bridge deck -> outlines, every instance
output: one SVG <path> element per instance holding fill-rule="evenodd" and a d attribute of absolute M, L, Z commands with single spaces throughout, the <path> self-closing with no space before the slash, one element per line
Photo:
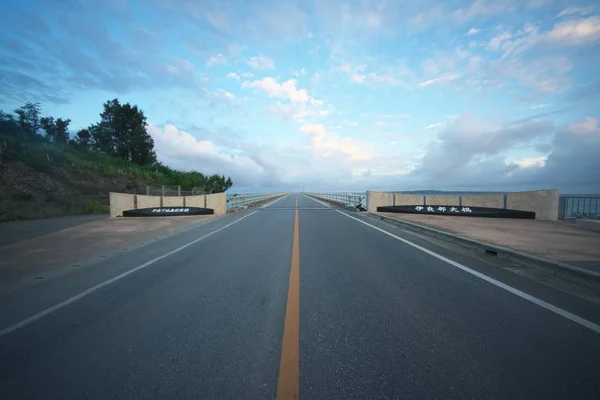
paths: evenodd
<path fill-rule="evenodd" d="M 0 391 L 5 399 L 34 398 L 172 398 L 247 399 L 292 398 L 321 399 L 436 398 L 596 398 L 600 390 L 600 315 L 596 296 L 586 300 L 511 272 L 514 266 L 497 264 L 497 259 L 472 254 L 410 234 L 400 228 L 352 211 L 331 208 L 303 195 L 291 194 L 263 208 L 238 212 L 181 230 L 161 239 L 107 255 L 56 274 L 57 269 L 36 269 L 28 284 L 0 297 Z"/>

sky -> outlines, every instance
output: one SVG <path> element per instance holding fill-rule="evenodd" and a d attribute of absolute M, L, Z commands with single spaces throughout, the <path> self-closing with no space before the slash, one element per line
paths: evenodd
<path fill-rule="evenodd" d="M 600 193 L 600 5 L 594 1 L 532 0 L 326 0 L 271 1 L 259 0 L 18 0 L 4 0 L 0 21 L 0 109 L 10 111 L 29 101 L 41 103 L 44 115 L 70 118 L 73 132 L 98 121 L 103 102 L 115 98 L 143 108 L 160 162 L 175 168 L 230 175 L 234 183 L 233 191 L 334 191 L 393 190 L 512 191 L 556 188 L 567 194 Z"/>

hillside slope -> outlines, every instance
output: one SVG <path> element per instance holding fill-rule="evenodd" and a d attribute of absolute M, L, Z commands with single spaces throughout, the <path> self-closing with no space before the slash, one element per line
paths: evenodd
<path fill-rule="evenodd" d="M 157 187 L 162 185 L 173 186 L 182 185 L 182 190 L 190 190 L 199 187 L 208 191 L 222 191 L 212 185 L 211 177 L 207 177 L 197 172 L 187 172 L 175 171 L 161 165 L 150 167 L 143 167 L 93 151 L 66 144 L 49 143 L 41 140 L 33 141 L 23 141 L 13 136 L 0 134 L 0 221 L 43 218 L 68 215 L 100 213 L 108 212 L 108 195 L 110 191 L 134 193 L 145 193 L 146 185 Z"/>

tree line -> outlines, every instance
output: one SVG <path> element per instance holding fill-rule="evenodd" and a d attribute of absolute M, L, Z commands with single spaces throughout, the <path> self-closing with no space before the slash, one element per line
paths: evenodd
<path fill-rule="evenodd" d="M 0 132 L 25 141 L 42 141 L 70 147 L 86 152 L 95 152 L 142 167 L 150 168 L 171 178 L 169 182 L 177 181 L 183 188 L 204 187 L 213 192 L 224 192 L 233 185 L 231 178 L 215 174 L 208 177 L 199 172 L 183 172 L 174 170 L 159 162 L 154 148 L 154 142 L 151 136 L 147 131 L 146 115 L 137 105 L 121 104 L 117 98 L 104 103 L 99 122 L 93 124 L 72 134 L 69 128 L 71 120 L 67 119 L 51 117 L 42 117 L 41 107 L 40 103 L 28 103 L 10 113 L 6 113 L 0 110 Z"/>

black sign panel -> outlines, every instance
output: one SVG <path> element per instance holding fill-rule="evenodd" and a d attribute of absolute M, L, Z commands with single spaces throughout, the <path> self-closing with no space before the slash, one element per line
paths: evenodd
<path fill-rule="evenodd" d="M 397 206 L 385 206 L 377 207 L 378 212 L 402 213 L 459 216 L 483 217 L 490 218 L 507 218 L 530 219 L 535 219 L 535 212 L 524 211 L 494 208 L 478 207 L 447 206 L 443 205 L 425 205 L 421 206 L 409 205 L 401 205 Z"/>
<path fill-rule="evenodd" d="M 190 207 L 159 207 L 155 208 L 150 208 L 136 209 L 123 211 L 123 217 L 143 217 L 166 216 L 198 215 L 210 215 L 214 214 L 214 210 L 210 208 Z"/>

